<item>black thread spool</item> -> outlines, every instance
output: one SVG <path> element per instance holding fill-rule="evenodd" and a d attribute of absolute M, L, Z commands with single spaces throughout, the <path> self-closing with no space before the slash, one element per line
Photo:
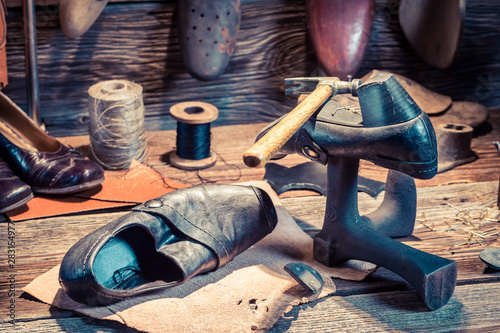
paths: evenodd
<path fill-rule="evenodd" d="M 213 105 L 202 102 L 184 102 L 173 105 L 170 110 L 171 115 L 177 122 L 176 151 L 171 152 L 170 157 L 170 163 L 174 166 L 182 169 L 191 170 L 197 170 L 207 168 L 216 164 L 216 154 L 210 148 L 210 141 L 211 137 L 210 128 L 211 123 L 218 118 L 218 109 Z"/>

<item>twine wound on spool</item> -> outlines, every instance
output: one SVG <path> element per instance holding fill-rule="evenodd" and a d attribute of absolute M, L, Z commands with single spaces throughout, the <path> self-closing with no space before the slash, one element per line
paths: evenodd
<path fill-rule="evenodd" d="M 176 151 L 171 152 L 170 157 L 170 163 L 174 166 L 182 169 L 191 170 L 197 170 L 207 168 L 216 164 L 216 154 L 210 148 L 210 140 L 211 135 L 210 128 L 211 124 L 218 116 L 218 109 L 213 105 L 201 102 L 184 102 L 173 105 L 170 110 L 171 115 L 177 122 Z"/>
<path fill-rule="evenodd" d="M 126 80 L 109 80 L 95 84 L 89 88 L 89 126 L 91 149 L 96 160 L 107 169 L 127 169 L 133 160 L 141 162 L 147 158 L 147 150 L 146 131 L 144 121 L 145 112 L 142 97 L 142 86 Z"/>

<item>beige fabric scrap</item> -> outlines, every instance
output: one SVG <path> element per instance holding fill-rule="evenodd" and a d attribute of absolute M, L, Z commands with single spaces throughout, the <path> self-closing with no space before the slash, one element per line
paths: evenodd
<path fill-rule="evenodd" d="M 59 265 L 29 283 L 23 290 L 42 301 L 60 308 L 76 311 L 94 318 L 114 320 L 139 330 L 150 332 L 244 332 L 266 331 L 282 316 L 295 305 L 312 301 L 329 295 L 335 292 L 335 286 L 331 277 L 353 280 L 362 280 L 377 268 L 371 264 L 358 262 L 353 266 L 345 266 L 341 268 L 329 268 L 313 260 L 313 240 L 298 227 L 291 215 L 280 205 L 278 197 L 265 181 L 244 183 L 264 188 L 271 196 L 276 206 L 279 220 L 276 229 L 264 239 L 223 267 L 214 272 L 195 277 L 180 286 L 132 298 L 104 307 L 89 307 L 71 300 L 60 287 L 58 281 Z M 320 293 L 313 295 L 307 292 L 282 269 L 289 262 L 302 262 L 314 268 L 322 275 L 325 285 Z"/>

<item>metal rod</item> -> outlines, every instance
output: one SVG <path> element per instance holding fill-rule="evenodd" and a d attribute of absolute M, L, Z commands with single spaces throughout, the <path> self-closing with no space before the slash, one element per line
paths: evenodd
<path fill-rule="evenodd" d="M 37 59 L 37 46 L 36 23 L 36 18 L 34 0 L 23 0 L 24 31 L 25 41 L 25 58 L 26 80 L 28 104 L 28 115 L 39 125 L 41 125 L 40 114 L 39 89 Z"/>

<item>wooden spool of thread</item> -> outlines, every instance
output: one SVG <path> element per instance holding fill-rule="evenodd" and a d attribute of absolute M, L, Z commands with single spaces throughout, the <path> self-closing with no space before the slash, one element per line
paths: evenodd
<path fill-rule="evenodd" d="M 125 80 L 109 80 L 95 84 L 89 88 L 89 129 L 92 153 L 98 162 L 107 169 L 128 169 L 133 159 L 141 162 L 146 159 L 148 147 L 146 139 L 144 117 L 145 112 L 142 97 L 142 87 L 138 84 Z"/>
<path fill-rule="evenodd" d="M 211 133 L 210 130 L 211 123 L 218 118 L 218 109 L 213 105 L 201 102 L 182 102 L 172 106 L 170 110 L 171 115 L 177 122 L 176 151 L 171 152 L 170 157 L 170 163 L 174 166 L 182 169 L 191 170 L 197 170 L 210 167 L 216 163 L 216 154 L 210 148 Z"/>

